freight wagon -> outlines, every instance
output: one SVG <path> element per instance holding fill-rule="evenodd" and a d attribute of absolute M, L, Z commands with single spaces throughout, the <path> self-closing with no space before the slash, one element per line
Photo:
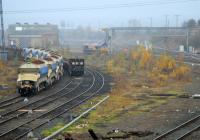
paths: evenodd
<path fill-rule="evenodd" d="M 25 59 L 25 63 L 20 66 L 19 68 L 19 72 L 17 81 L 17 85 L 18 93 L 22 95 L 26 95 L 34 93 L 37 93 L 43 89 L 44 89 L 52 85 L 55 81 L 59 80 L 61 76 L 63 76 L 64 71 L 70 75 L 71 76 L 82 76 L 84 73 L 84 59 L 68 59 L 64 61 L 62 56 L 56 53 L 49 50 L 41 49 L 30 48 L 27 48 L 23 49 L 22 54 L 23 55 Z"/>
<path fill-rule="evenodd" d="M 22 50 L 22 55 L 25 59 L 25 63 L 20 66 L 19 68 L 19 72 L 17 82 L 17 86 L 18 92 L 22 95 L 26 95 L 34 93 L 36 93 L 47 87 L 52 85 L 55 81 L 60 79 L 60 78 L 63 74 L 63 60 L 62 56 L 56 54 L 52 55 L 46 50 L 31 48 L 26 48 Z"/>
<path fill-rule="evenodd" d="M 64 61 L 64 66 L 63 66 L 65 71 L 71 76 L 80 76 L 84 75 L 84 65 L 85 65 L 84 63 L 84 59 L 69 59 Z"/>

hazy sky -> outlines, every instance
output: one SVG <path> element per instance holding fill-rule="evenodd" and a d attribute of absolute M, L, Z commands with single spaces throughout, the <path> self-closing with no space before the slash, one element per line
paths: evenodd
<path fill-rule="evenodd" d="M 176 20 L 175 15 L 180 15 L 179 20 L 179 24 L 185 20 L 189 18 L 200 19 L 200 0 L 140 0 L 142 1 L 136 0 L 137 1 L 131 0 L 3 0 L 4 19 L 5 25 L 10 24 L 18 22 L 24 23 L 25 22 L 32 23 L 36 22 L 41 23 L 46 23 L 48 22 L 58 24 L 63 20 L 71 26 L 76 26 L 81 25 L 86 26 L 88 25 L 96 27 L 109 26 L 127 26 L 130 19 L 136 19 L 140 21 L 143 26 L 150 26 L 150 18 L 152 16 L 153 26 L 165 26 L 165 15 L 168 15 L 170 26 L 176 26 Z"/>

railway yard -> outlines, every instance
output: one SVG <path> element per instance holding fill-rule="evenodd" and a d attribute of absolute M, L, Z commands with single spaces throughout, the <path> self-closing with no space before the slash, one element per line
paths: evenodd
<path fill-rule="evenodd" d="M 72 135 L 75 131 L 75 137 L 82 139 L 91 139 L 90 135 L 86 133 L 88 126 L 92 128 L 96 129 L 97 135 L 102 139 L 143 139 L 147 140 L 152 139 L 199 139 L 199 135 L 198 131 L 199 127 L 199 98 L 194 95 L 198 95 L 199 89 L 199 62 L 198 57 L 192 57 L 186 56 L 184 61 L 191 66 L 192 70 L 191 81 L 186 84 L 182 83 L 177 83 L 169 84 L 163 87 L 150 87 L 146 86 L 138 85 L 134 89 L 133 93 L 125 93 L 125 97 L 126 96 L 133 99 L 133 102 L 137 102 L 136 104 L 130 105 L 123 103 L 126 102 L 130 102 L 126 98 L 125 101 L 121 100 L 120 99 L 122 106 L 117 106 L 111 98 L 110 102 L 111 102 L 118 107 L 119 112 L 111 112 L 116 115 L 101 115 L 99 113 L 109 113 L 102 110 L 110 107 L 107 107 L 112 104 L 106 104 L 104 109 L 99 108 L 97 111 L 100 117 L 96 117 L 96 124 L 93 124 L 95 121 L 86 120 L 88 119 L 92 119 L 95 115 L 90 116 L 85 120 L 81 121 L 83 127 L 79 128 L 78 124 L 72 127 Z M 122 88 L 126 89 L 127 84 L 120 83 Z M 127 92 L 125 89 L 121 91 L 117 88 L 117 93 Z M 110 94 L 121 96 L 114 91 Z M 129 88 L 128 92 L 132 92 Z M 105 120 L 101 119 L 103 116 Z M 84 128 L 84 124 L 87 126 Z"/>
<path fill-rule="evenodd" d="M 104 92 L 109 89 L 104 85 L 105 80 L 103 74 L 95 70 L 87 69 L 85 73 L 84 77 L 76 78 L 65 77 L 60 81 L 54 85 L 50 91 L 42 91 L 42 93 L 37 96 L 29 96 L 27 101 L 22 97 L 18 94 L 16 94 L 1 100 L 0 104 L 1 112 L 1 134 L 0 139 L 20 139 L 27 136 L 28 133 L 46 124 L 49 125 L 49 122 L 58 118 L 61 119 L 64 114 L 66 118 L 64 118 L 66 122 L 69 121 L 70 114 L 68 112 L 85 101 Z"/>
<path fill-rule="evenodd" d="M 91 135 L 87 132 L 89 128 L 92 129 L 99 139 L 142 139 L 146 140 L 153 139 L 157 140 L 164 139 L 199 139 L 199 107 L 200 109 L 198 93 L 200 85 L 199 64 L 200 61 L 198 56 L 185 55 L 182 63 L 186 62 L 186 63 L 191 69 L 191 79 L 186 83 L 180 82 L 159 87 L 150 87 L 141 82 L 133 82 L 131 86 L 134 89 L 129 89 L 130 84 L 125 84 L 118 76 L 115 78 L 107 72 L 105 68 L 101 68 L 107 60 L 99 61 L 98 59 L 90 58 L 93 60 L 91 64 L 89 59 L 85 62 L 91 65 L 85 68 L 85 74 L 81 77 L 72 76 L 72 77 L 65 75 L 51 87 L 36 95 L 28 95 L 27 97 L 23 97 L 18 93 L 9 94 L 1 97 L 0 106 L 0 139 L 4 140 L 5 139 L 11 140 L 16 139 L 31 139 L 36 138 L 41 139 L 51 134 L 80 115 L 85 110 L 93 105 L 93 104 L 107 95 L 111 95 L 110 99 L 98 107 L 87 116 L 79 120 L 59 135 L 57 135 L 58 139 L 63 136 L 72 137 L 77 140 L 82 139 L 92 139 Z M 176 58 L 178 63 L 180 63 L 175 52 L 170 54 Z M 155 50 L 155 53 L 159 55 L 163 52 Z M 96 60 L 98 64 L 102 63 L 102 65 L 94 65 Z M 100 58 L 109 59 L 104 56 L 100 56 Z M 124 90 L 119 89 L 124 86 Z M 123 96 L 119 95 L 123 91 Z"/>
<path fill-rule="evenodd" d="M 10 17 L 4 29 L 3 7 L 2 0 L 0 0 L 0 88 L 0 140 L 124 140 L 200 140 L 200 19 L 188 17 L 192 10 L 186 10 L 188 15 L 182 18 L 179 25 L 179 15 L 172 13 L 175 18 L 171 23 L 171 15 L 165 15 L 165 26 L 159 17 L 150 17 L 149 13 L 156 9 L 154 15 L 162 13 L 159 9 L 165 10 L 165 14 L 172 10 L 177 10 L 179 5 L 183 9 L 198 5 L 199 0 L 189 0 L 165 1 L 125 3 L 117 2 L 110 2 L 102 1 L 99 6 L 97 1 L 84 2 L 80 0 L 67 2 L 63 0 L 41 2 L 41 9 L 28 9 L 39 3 L 32 0 L 17 2 L 4 2 L 7 4 L 5 14 L 6 18 Z M 139 17 L 144 12 L 143 23 L 131 17 L 135 14 Z M 151 10 L 145 7 L 158 6 Z M 185 8 L 181 3 L 189 2 Z M 87 17 L 83 12 L 93 15 Z M 124 9 L 117 13 L 118 8 Z M 124 11 L 128 16 L 121 15 Z M 21 10 L 27 5 L 27 10 Z M 62 6 L 70 6 L 63 9 Z M 23 16 L 29 14 L 33 16 Z M 95 14 L 98 10 L 102 11 Z M 147 24 L 150 19 L 150 25 Z M 48 4 L 52 4 L 49 8 Z M 93 10 L 94 12 L 87 12 Z"/>

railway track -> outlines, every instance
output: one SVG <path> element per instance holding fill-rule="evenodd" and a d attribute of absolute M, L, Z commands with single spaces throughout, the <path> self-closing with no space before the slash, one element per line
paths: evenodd
<path fill-rule="evenodd" d="M 172 129 L 171 129 L 168 131 L 155 138 L 154 140 L 165 140 L 163 139 L 170 140 L 180 140 L 186 137 L 191 134 L 195 131 L 199 129 L 200 127 L 200 115 L 197 116 L 187 121 Z"/>
<path fill-rule="evenodd" d="M 161 140 L 165 139 L 168 140 L 179 140 L 183 139 L 192 133 L 200 128 L 200 115 L 196 117 L 191 119 L 168 131 L 155 138 L 154 140 Z M 198 71 L 200 64 L 200 57 L 196 55 L 189 53 L 185 53 L 184 51 L 184 58 L 183 63 L 191 65 L 193 70 L 193 73 L 199 74 L 199 71 Z M 155 53 L 160 54 L 164 51 L 163 50 L 167 53 L 169 53 L 176 59 L 177 59 L 180 52 L 178 51 L 169 50 L 161 48 L 155 48 L 153 49 Z M 158 51 L 161 50 L 163 51 Z M 177 62 L 179 62 L 178 60 Z"/>
<path fill-rule="evenodd" d="M 92 84 L 91 88 L 84 91 L 78 95 L 74 97 L 62 105 L 65 105 L 66 107 L 62 106 L 64 107 L 60 108 L 62 110 L 57 111 L 59 112 L 57 113 L 52 116 L 48 116 L 48 121 L 43 122 L 35 127 L 31 129 L 23 134 L 18 136 L 15 140 L 21 139 L 25 140 L 28 138 L 26 137 L 25 137 L 28 133 L 33 131 L 43 126 L 44 125 L 49 123 L 49 121 L 52 121 L 56 119 L 57 118 L 62 117 L 62 115 L 66 115 L 69 111 L 76 107 L 80 105 L 91 98 L 96 95 L 103 89 L 105 80 L 104 81 L 104 76 L 100 73 L 96 71 L 96 72 L 94 73 L 99 74 L 95 76 L 95 80 L 93 86 Z M 67 121 L 68 122 L 64 122 L 66 123 L 70 122 L 69 117 Z M 64 117 L 66 121 L 66 116 L 64 116 Z"/>
<path fill-rule="evenodd" d="M 93 93 L 102 85 L 99 85 L 98 78 L 99 80 L 97 72 L 93 73 L 89 72 L 92 76 L 93 79 L 91 84 L 87 89 L 83 91 L 83 87 L 79 86 L 81 84 L 75 85 L 77 86 L 73 85 L 74 89 L 72 88 L 66 88 L 71 90 L 67 92 L 66 91 L 64 92 L 56 98 L 52 98 L 45 103 L 40 105 L 36 107 L 31 106 L 31 107 L 26 108 L 27 110 L 32 109 L 32 110 L 39 109 L 45 109 L 46 106 L 49 106 L 49 110 L 42 112 L 34 112 L 31 116 L 31 118 L 28 114 L 27 111 L 20 114 L 20 115 L 12 117 L 1 122 L 0 124 L 0 128 L 1 132 L 0 135 L 0 139 L 14 139 L 20 136 L 21 137 L 25 135 L 31 130 L 34 128 L 36 129 L 38 127 L 37 123 L 40 126 L 57 117 L 61 115 L 65 112 L 67 111 L 67 109 L 63 110 L 64 107 L 69 109 L 76 106 L 84 101 L 83 99 L 86 99 L 90 97 L 91 93 Z M 56 104 L 56 106 L 52 107 L 52 104 Z M 28 129 L 27 129 L 26 126 L 32 127 Z M 23 134 L 21 134 L 21 130 L 23 130 Z M 16 124 L 16 126 L 12 127 L 14 126 L 12 124 Z M 22 122 L 17 124 L 16 123 L 16 122 Z M 89 82 L 87 80 L 87 82 L 85 84 Z M 91 79 L 88 80 L 91 81 Z M 83 82 L 82 85 L 84 85 Z M 23 129 L 26 128 L 25 130 Z"/>
<path fill-rule="evenodd" d="M 184 60 L 187 65 L 187 63 L 190 64 L 191 63 L 192 65 L 192 63 L 196 64 L 200 63 L 200 57 L 197 56 L 193 54 L 189 53 L 183 52 L 185 60 L 184 58 Z M 171 54 L 173 57 L 177 59 L 179 54 L 181 53 L 178 51 L 169 50 L 161 48 L 153 48 L 153 52 L 157 53 L 155 54 L 160 54 L 164 52 L 167 53 Z"/>
<path fill-rule="evenodd" d="M 24 100 L 20 95 L 12 98 L 9 98 L 1 102 L 0 103 L 0 109 L 2 109 L 8 106 L 15 104 Z"/>
<path fill-rule="evenodd" d="M 65 95 L 72 91 L 74 89 L 79 85 L 79 83 L 73 84 L 72 81 L 65 85 L 65 87 L 58 91 L 54 93 L 44 97 L 39 100 L 34 101 L 28 104 L 21 103 L 24 104 L 20 107 L 15 108 L 11 111 L 5 112 L 2 116 L 1 114 L 0 129 L 1 130 L 0 137 L 1 140 L 2 131 L 3 133 L 4 131 L 3 129 L 6 128 L 5 131 L 8 128 L 9 130 L 9 125 L 10 127 L 11 129 L 12 127 L 12 124 L 17 124 L 20 125 L 15 121 L 23 122 L 23 120 L 26 121 L 28 119 L 32 119 L 30 118 L 26 118 L 27 115 L 29 110 L 34 110 L 42 107 L 53 102 L 54 101 L 59 98 L 61 98 Z M 68 89 L 66 88 L 70 86 L 74 87 L 75 88 L 70 88 Z M 26 111 L 19 112 L 20 109 Z"/>
<path fill-rule="evenodd" d="M 13 96 L 3 99 L 4 100 L 0 99 L 2 100 L 0 103 L 0 105 L 8 103 L 8 102 L 16 99 L 20 97 L 20 95 L 15 95 L 17 96 Z"/>
<path fill-rule="evenodd" d="M 23 101 L 24 101 L 25 97 L 20 96 L 22 95 L 17 94 L 14 96 L 7 97 L 3 99 L 1 99 L 0 106 L 0 110 L 4 109 L 3 110 L 7 109 L 7 111 L 9 107 L 12 108 L 12 105 L 15 106 L 19 103 Z M 49 93 L 45 93 L 49 91 L 44 91 L 44 92 L 39 94 L 38 96 L 41 96 L 38 98 L 42 98 L 42 96 L 47 96 L 45 95 Z M 70 80 L 67 80 L 67 83 L 66 81 L 63 87 L 63 85 L 60 87 L 59 86 L 56 88 L 60 88 L 64 87 L 69 83 L 71 82 L 71 78 Z M 29 99 L 34 100 L 33 98 L 35 98 L 35 96 L 28 96 Z M 55 93 L 60 91 L 60 89 L 56 91 L 55 92 Z M 2 114 L 2 111 L 0 111 L 0 114 Z"/>
<path fill-rule="evenodd" d="M 38 98 L 34 100 L 31 100 L 30 103 L 19 102 L 21 103 L 14 105 L 16 106 L 9 106 L 11 107 L 6 110 L 1 111 L 0 115 L 1 115 L 0 125 L 16 117 L 18 117 L 18 116 L 23 114 L 24 113 L 18 114 L 20 113 L 15 113 L 19 110 L 25 108 L 30 107 L 34 108 L 33 106 L 35 106 L 36 104 L 35 110 L 38 107 L 40 107 L 43 103 L 43 105 L 48 102 L 44 102 L 47 98 L 47 100 L 56 96 L 61 93 L 64 89 L 72 83 L 72 81 L 71 81 L 60 90 L 52 94 L 47 95 L 49 96 L 43 96 L 41 99 L 40 96 L 38 100 Z M 14 104 L 9 104 L 12 105 Z"/>

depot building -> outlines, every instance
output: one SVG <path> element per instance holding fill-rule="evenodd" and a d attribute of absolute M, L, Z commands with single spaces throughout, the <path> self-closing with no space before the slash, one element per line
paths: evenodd
<path fill-rule="evenodd" d="M 46 24 L 40 24 L 36 23 L 32 24 L 24 23 L 25 24 L 15 23 L 17 24 L 13 24 L 9 25 L 7 31 L 6 30 L 7 36 L 7 45 L 11 47 L 17 47 L 21 48 L 30 47 L 41 47 L 39 48 L 57 47 L 59 44 L 59 31 L 57 25 L 53 25 L 48 23 Z"/>

